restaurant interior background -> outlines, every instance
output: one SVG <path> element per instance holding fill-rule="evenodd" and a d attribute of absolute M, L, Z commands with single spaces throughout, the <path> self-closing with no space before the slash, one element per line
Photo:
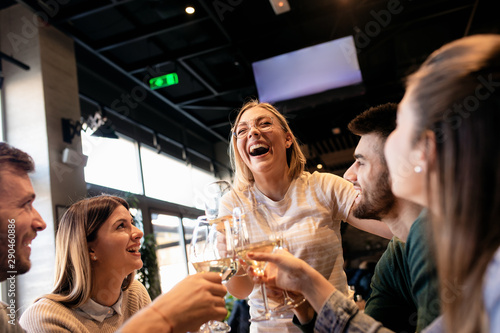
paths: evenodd
<path fill-rule="evenodd" d="M 301 65 L 283 69 L 289 78 L 307 88 L 315 79 L 299 69 L 314 63 L 320 46 L 333 41 L 349 41 L 337 46 L 343 58 L 357 73 L 359 80 L 273 101 L 286 116 L 306 155 L 307 170 L 342 174 L 352 162 L 357 138 L 346 129 L 347 122 L 369 107 L 388 102 L 399 102 L 404 92 L 404 80 L 431 52 L 449 41 L 474 33 L 499 33 L 500 24 L 492 0 L 290 0 L 286 1 L 264 0 L 39 0 L 15 1 L 3 0 L 0 5 L 0 25 L 2 138 L 33 155 L 38 166 L 32 180 L 38 195 L 36 206 L 50 226 L 33 243 L 33 270 L 18 279 L 18 302 L 24 306 L 51 287 L 54 261 L 54 236 L 58 219 L 68 205 L 89 194 L 116 193 L 130 199 L 146 234 L 153 234 L 157 242 L 162 288 L 164 292 L 189 273 L 186 251 L 195 218 L 203 213 L 203 185 L 215 179 L 233 179 L 227 153 L 231 124 L 237 110 L 247 98 L 265 94 L 254 73 L 260 61 L 287 54 L 278 61 L 302 53 L 306 58 Z M 376 257 L 384 250 L 387 241 L 344 226 L 343 242 L 348 257 L 354 259 Z M 188 6 L 194 7 L 194 14 L 185 13 Z"/>

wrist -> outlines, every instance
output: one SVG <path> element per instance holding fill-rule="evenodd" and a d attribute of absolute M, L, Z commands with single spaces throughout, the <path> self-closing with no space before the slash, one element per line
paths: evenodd
<path fill-rule="evenodd" d="M 174 328 L 170 321 L 165 317 L 163 313 L 154 306 L 154 304 L 153 303 L 150 307 L 156 315 L 160 317 L 162 321 L 162 322 L 166 325 L 162 326 L 165 330 L 163 331 L 166 333 L 173 333 L 174 329 Z"/>
<path fill-rule="evenodd" d="M 304 273 L 305 278 L 302 284 L 303 288 L 303 294 L 306 299 L 318 314 L 326 301 L 329 297 L 336 289 L 331 283 L 318 272 L 309 266 L 308 265 L 308 269 Z"/>

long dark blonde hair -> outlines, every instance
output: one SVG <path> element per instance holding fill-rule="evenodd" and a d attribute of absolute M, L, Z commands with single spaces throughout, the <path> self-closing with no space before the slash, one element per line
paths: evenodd
<path fill-rule="evenodd" d="M 500 141 L 500 86 L 500 35 L 479 35 L 461 39 L 446 45 L 432 54 L 415 74 L 409 77 L 407 88 L 416 114 L 417 122 L 416 141 L 429 131 L 433 131 L 435 138 L 435 158 L 429 159 L 428 170 L 435 170 L 437 177 L 437 189 L 430 194 L 429 202 L 438 202 L 437 215 L 432 218 L 433 234 L 435 238 L 441 290 L 441 302 L 448 332 L 480 332 L 488 330 L 483 302 L 483 278 L 488 265 L 500 244 L 500 153 L 498 145 Z"/>
<path fill-rule="evenodd" d="M 124 206 L 128 211 L 129 205 L 125 200 L 116 196 L 103 195 L 79 201 L 71 206 L 62 217 L 58 229 L 56 239 L 56 262 L 55 283 L 51 294 L 42 296 L 51 299 L 71 308 L 78 307 L 89 299 L 92 288 L 92 271 L 88 247 L 88 243 L 96 239 L 98 231 L 103 224 L 113 213 L 118 206 Z M 134 273 L 130 273 L 123 281 L 122 290 L 126 290 L 133 281 Z"/>

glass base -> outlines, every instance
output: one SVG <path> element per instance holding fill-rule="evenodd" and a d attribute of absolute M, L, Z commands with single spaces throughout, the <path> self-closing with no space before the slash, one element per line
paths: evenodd
<path fill-rule="evenodd" d="M 306 301 L 305 298 L 299 299 L 301 300 L 294 300 L 290 298 L 288 299 L 290 300 L 285 300 L 284 304 L 279 305 L 274 308 L 270 310 L 273 316 L 284 313 L 296 308 L 301 305 Z"/>
<path fill-rule="evenodd" d="M 209 322 L 202 325 L 199 330 L 198 333 L 224 333 L 229 332 L 231 331 L 231 327 L 227 324 L 223 322 L 217 321 L 209 321 Z"/>

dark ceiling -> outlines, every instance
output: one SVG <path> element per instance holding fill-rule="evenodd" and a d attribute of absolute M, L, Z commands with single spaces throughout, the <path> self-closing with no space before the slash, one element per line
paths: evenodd
<path fill-rule="evenodd" d="M 311 171 L 321 161 L 327 171 L 340 172 L 352 162 L 352 154 L 357 138 L 347 132 L 346 125 L 353 117 L 369 107 L 388 102 L 399 102 L 403 93 L 403 79 L 433 51 L 445 43 L 469 34 L 487 32 L 499 33 L 500 21 L 493 7 L 497 1 L 451 0 L 289 0 L 291 11 L 280 15 L 275 14 L 268 0 L 98 0 L 28 0 L 19 2 L 42 14 L 53 25 L 74 39 L 78 65 L 79 87 L 82 98 L 82 114 L 92 113 L 96 103 L 109 113 L 151 129 L 167 142 L 179 144 L 217 161 L 213 146 L 220 142 L 226 144 L 235 110 L 249 97 L 258 97 L 251 64 L 255 61 L 354 34 L 364 84 L 356 89 L 338 90 L 311 97 L 281 110 L 287 116 L 296 135 L 304 145 Z M 149 78 L 176 71 L 179 81 L 177 85 L 145 92 Z M 191 4 L 196 10 L 193 15 L 187 15 L 184 8 Z"/>

